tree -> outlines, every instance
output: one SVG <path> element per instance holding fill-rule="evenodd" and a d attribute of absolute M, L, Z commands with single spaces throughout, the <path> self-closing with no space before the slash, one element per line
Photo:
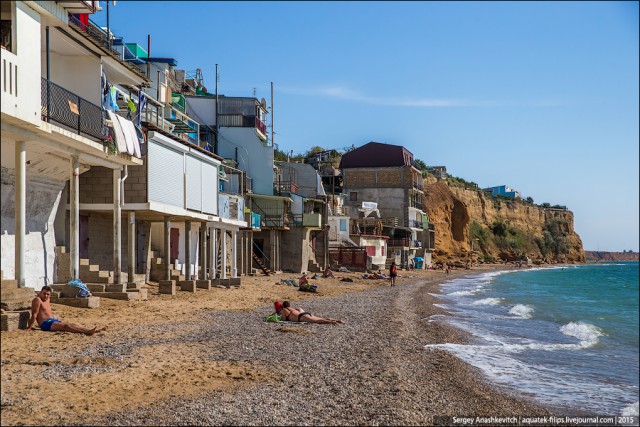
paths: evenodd
<path fill-rule="evenodd" d="M 534 199 L 532 197 L 528 197 L 525 199 L 528 204 L 534 204 Z"/>

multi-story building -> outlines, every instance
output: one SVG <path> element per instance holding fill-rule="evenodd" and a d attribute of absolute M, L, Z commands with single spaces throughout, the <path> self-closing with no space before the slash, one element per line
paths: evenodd
<path fill-rule="evenodd" d="M 105 172 L 99 192 L 112 198 L 102 204 L 111 223 L 101 238 L 112 242 L 101 249 L 113 265 L 121 265 L 120 228 L 120 184 L 124 167 L 142 165 L 137 137 L 128 135 L 129 147 L 120 136 L 113 143 L 113 122 L 109 120 L 103 107 L 105 100 L 105 80 L 120 84 L 136 85 L 145 81 L 145 77 L 131 65 L 121 61 L 98 34 L 90 33 L 87 17 L 99 8 L 97 1 L 60 2 L 51 1 L 1 1 L 2 27 L 2 46 L 0 50 L 2 182 L 2 270 L 4 279 L 14 277 L 20 286 L 40 286 L 57 282 L 62 277 L 79 278 L 82 247 L 81 242 L 81 176 L 94 168 L 102 168 Z M 63 253 L 68 262 L 56 263 Z"/>
<path fill-rule="evenodd" d="M 433 225 L 428 223 L 428 218 L 423 205 L 423 188 L 421 171 L 414 165 L 412 153 L 402 146 L 371 142 L 342 155 L 340 166 L 342 171 L 343 191 L 346 195 L 345 203 L 349 208 L 351 219 L 360 218 L 359 212 L 366 208 L 366 202 L 376 203 L 381 216 L 380 220 L 383 227 L 383 235 L 389 236 L 387 258 L 392 259 L 398 258 L 404 266 L 415 256 L 424 256 L 426 265 L 430 265 L 431 259 Z"/>
<path fill-rule="evenodd" d="M 240 255 L 243 274 L 252 274 L 255 268 L 261 268 L 265 271 L 278 271 L 283 269 L 281 250 L 284 232 L 290 230 L 291 222 L 291 197 L 274 193 L 274 184 L 277 169 L 274 165 L 274 154 L 273 143 L 268 137 L 266 126 L 267 107 L 265 101 L 249 97 L 230 97 L 222 95 L 215 96 L 203 93 L 199 95 L 185 95 L 186 112 L 191 116 L 198 118 L 201 124 L 215 129 L 214 152 L 238 169 L 245 173 L 244 185 L 246 189 L 247 222 L 252 224 L 244 229 L 240 245 Z"/>

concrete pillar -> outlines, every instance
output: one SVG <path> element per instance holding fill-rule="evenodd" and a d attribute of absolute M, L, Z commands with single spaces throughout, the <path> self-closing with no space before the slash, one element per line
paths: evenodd
<path fill-rule="evenodd" d="M 70 276 L 73 281 L 79 278 L 79 174 L 80 176 L 79 168 L 80 166 L 78 156 L 71 156 L 71 174 L 69 186 L 70 202 L 70 237 L 69 241 L 70 247 Z"/>
<path fill-rule="evenodd" d="M 199 264 L 201 265 L 201 271 L 199 276 L 201 280 L 207 280 L 207 226 L 205 222 L 202 222 L 200 228 L 200 245 L 201 249 L 200 251 L 201 255 L 199 259 L 200 260 Z"/>
<path fill-rule="evenodd" d="M 233 230 L 235 231 L 232 231 L 231 254 L 231 277 L 233 278 L 237 278 L 237 237 L 238 231 Z"/>
<path fill-rule="evenodd" d="M 276 258 L 277 258 L 276 247 L 277 243 L 276 241 L 277 237 L 277 233 L 276 230 L 272 229 L 270 231 L 270 249 L 269 253 L 270 263 L 269 269 L 274 272 L 277 271 Z"/>
<path fill-rule="evenodd" d="M 185 223 L 185 274 L 186 280 L 191 280 L 192 271 L 191 270 L 191 221 L 188 219 Z"/>
<path fill-rule="evenodd" d="M 135 212 L 128 212 L 128 283 L 135 283 L 136 263 L 136 227 Z"/>
<path fill-rule="evenodd" d="M 210 273 L 210 279 L 216 279 L 217 277 L 217 229 L 212 227 L 210 235 L 211 243 L 211 251 L 210 266 L 211 264 Z"/>
<path fill-rule="evenodd" d="M 227 271 L 226 267 L 227 255 L 226 257 L 227 251 L 227 245 L 226 243 L 227 239 L 226 230 L 221 230 L 221 254 L 222 260 L 220 276 L 221 279 L 227 279 Z"/>
<path fill-rule="evenodd" d="M 165 280 L 169 281 L 171 278 L 170 269 L 171 271 L 170 248 L 170 236 L 171 222 L 168 217 L 164 217 L 164 258 Z"/>
<path fill-rule="evenodd" d="M 113 172 L 113 260 L 114 284 L 122 284 L 121 272 L 122 270 L 121 237 L 121 208 L 120 204 L 121 200 L 121 169 L 114 169 Z"/>
<path fill-rule="evenodd" d="M 15 220 L 15 263 L 14 267 L 15 275 L 15 279 L 19 287 L 25 287 L 25 255 L 26 247 L 25 243 L 26 237 L 26 141 L 17 141 L 15 144 Z"/>

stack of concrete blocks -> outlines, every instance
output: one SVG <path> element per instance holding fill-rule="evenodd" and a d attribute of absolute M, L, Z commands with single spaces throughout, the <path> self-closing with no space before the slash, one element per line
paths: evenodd
<path fill-rule="evenodd" d="M 176 284 L 175 280 L 160 280 L 159 283 L 159 293 L 162 294 L 176 295 Z"/>
<path fill-rule="evenodd" d="M 36 295 L 36 291 L 32 288 L 19 288 L 16 280 L 5 280 L 2 273 L 0 273 L 1 288 L 0 299 L 0 306 L 1 310 L 0 319 L 0 330 L 5 331 L 10 331 L 18 329 L 26 329 L 30 315 L 30 309 L 32 301 Z"/>
<path fill-rule="evenodd" d="M 179 282 L 180 285 L 180 289 L 183 291 L 194 292 L 195 294 L 196 290 L 196 280 L 184 280 Z"/>

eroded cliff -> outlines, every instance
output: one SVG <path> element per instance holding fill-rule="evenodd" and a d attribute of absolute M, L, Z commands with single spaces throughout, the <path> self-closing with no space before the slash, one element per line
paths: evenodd
<path fill-rule="evenodd" d="M 465 264 L 469 261 L 516 261 L 528 258 L 535 263 L 584 262 L 585 258 L 581 240 L 574 230 L 573 213 L 567 210 L 545 208 L 519 201 L 498 200 L 486 196 L 482 191 L 450 186 L 446 182 L 431 180 L 424 181 L 425 201 L 425 208 L 436 231 L 436 248 L 434 252 L 434 262 L 442 261 Z"/>

